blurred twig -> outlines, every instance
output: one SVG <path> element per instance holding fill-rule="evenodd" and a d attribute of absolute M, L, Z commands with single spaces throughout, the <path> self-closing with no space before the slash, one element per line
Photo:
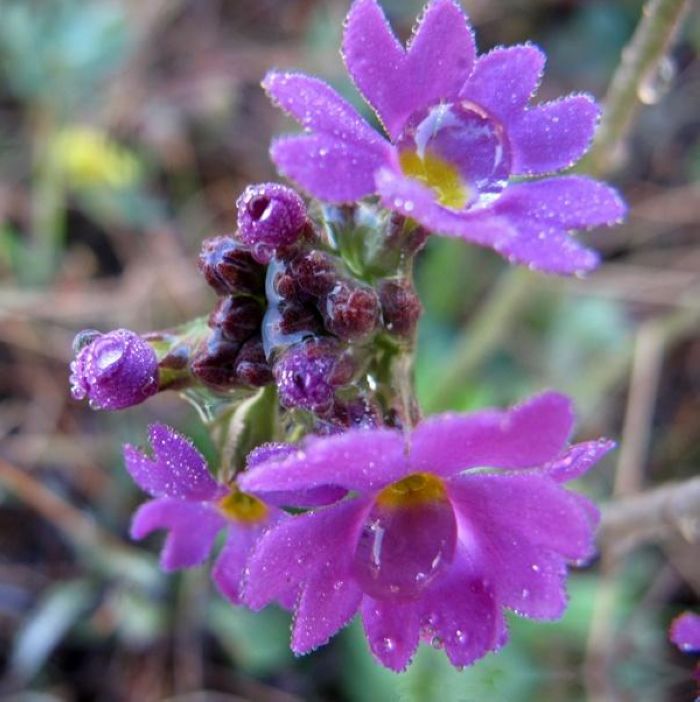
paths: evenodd
<path fill-rule="evenodd" d="M 613 77 L 604 101 L 604 113 L 592 147 L 587 156 L 579 163 L 577 170 L 598 174 L 608 172 L 613 169 L 621 147 L 630 129 L 637 110 L 641 103 L 640 93 L 646 85 L 654 81 L 660 62 L 667 53 L 680 25 L 680 20 L 690 4 L 689 0 L 649 0 L 643 8 L 641 20 L 630 42 L 623 50 L 620 63 Z"/>
<path fill-rule="evenodd" d="M 140 552 L 127 546 L 108 533 L 103 531 L 95 522 L 22 469 L 0 458 L 0 483 L 24 502 L 34 509 L 59 530 L 78 551 L 89 553 L 88 561 L 111 578 L 132 580 L 142 586 L 153 587 L 159 581 L 159 573 L 151 558 Z"/>
<path fill-rule="evenodd" d="M 678 533 L 687 541 L 694 542 L 700 538 L 700 476 L 680 483 L 667 484 L 645 492 L 616 500 L 603 506 L 601 525 L 599 531 L 599 543 L 602 552 L 617 558 L 641 543 L 664 540 Z"/>

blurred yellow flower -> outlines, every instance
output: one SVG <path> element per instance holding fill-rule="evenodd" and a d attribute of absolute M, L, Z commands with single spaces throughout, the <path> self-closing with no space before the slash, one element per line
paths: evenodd
<path fill-rule="evenodd" d="M 63 174 L 69 186 L 77 188 L 87 188 L 104 187 L 116 189 L 122 189 L 131 185 L 139 178 L 139 162 L 133 154 L 115 142 L 103 131 L 88 126 L 71 126 L 60 131 L 52 142 L 51 155 L 54 167 Z"/>

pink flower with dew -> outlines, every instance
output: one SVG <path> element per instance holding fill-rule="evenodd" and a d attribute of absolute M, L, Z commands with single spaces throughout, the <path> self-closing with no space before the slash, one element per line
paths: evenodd
<path fill-rule="evenodd" d="M 291 589 L 300 591 L 295 610 L 291 647 L 299 655 L 322 645 L 360 611 L 371 650 L 383 665 L 398 672 L 408 665 L 421 639 L 442 647 L 454 666 L 466 666 L 503 645 L 507 638 L 503 608 L 537 619 L 556 619 L 566 607 L 566 565 L 591 558 L 597 510 L 586 498 L 564 488 L 564 483 L 583 474 L 614 445 L 606 440 L 567 445 L 574 419 L 569 399 L 549 391 L 507 411 L 491 409 L 469 414 L 443 414 L 424 420 L 409 434 L 386 428 L 354 430 L 332 437 L 310 438 L 288 456 L 260 462 L 239 478 L 242 488 L 265 499 L 268 494 L 332 487 L 349 491 L 351 497 L 278 523 L 260 539 L 247 564 L 242 601 L 257 610 Z"/>
<path fill-rule="evenodd" d="M 685 612 L 674 619 L 670 627 L 669 636 L 670 640 L 683 652 L 693 652 L 700 653 L 700 615 L 690 612 Z"/>
<path fill-rule="evenodd" d="M 700 615 L 690 612 L 685 612 L 674 619 L 669 630 L 669 638 L 682 652 L 696 654 L 700 653 Z M 694 679 L 700 686 L 700 661 L 695 667 L 693 674 Z M 698 691 L 700 694 L 700 687 Z"/>
<path fill-rule="evenodd" d="M 553 102 L 528 105 L 541 80 L 546 56 L 533 44 L 497 48 L 477 57 L 473 32 L 459 5 L 452 0 L 429 1 L 406 48 L 397 40 L 376 0 L 355 0 L 346 19 L 342 53 L 353 82 L 378 115 L 386 134 L 380 134 L 368 125 L 355 109 L 326 83 L 303 74 L 270 72 L 262 84 L 272 100 L 305 128 L 305 134 L 281 137 L 272 144 L 271 156 L 280 171 L 318 199 L 346 204 L 376 194 L 384 206 L 417 221 L 430 231 L 490 247 L 514 263 L 557 274 L 585 273 L 598 265 L 599 255 L 575 242 L 569 232 L 620 222 L 626 209 L 616 192 L 605 184 L 583 176 L 540 177 L 571 167 L 588 150 L 600 112 L 591 97 L 577 93 Z"/>
<path fill-rule="evenodd" d="M 205 460 L 189 440 L 166 425 L 156 424 L 150 427 L 149 436 L 154 455 L 152 459 L 131 445 L 124 446 L 125 466 L 136 483 L 154 498 L 140 506 L 134 516 L 131 528 L 132 538 L 141 539 L 153 531 L 163 529 L 169 531 L 161 555 L 161 567 L 167 572 L 196 566 L 207 560 L 219 532 L 226 530 L 227 538 L 214 566 L 213 578 L 221 593 L 234 603 L 240 603 L 239 590 L 245 562 L 258 538 L 270 527 L 286 518 L 284 512 L 242 491 L 235 483 L 227 484 L 216 482 L 208 471 Z M 280 594 L 280 601 L 288 605 L 294 601 L 293 593 Z"/>

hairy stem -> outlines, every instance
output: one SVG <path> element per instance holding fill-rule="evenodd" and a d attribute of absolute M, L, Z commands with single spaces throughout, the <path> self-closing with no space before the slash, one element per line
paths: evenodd
<path fill-rule="evenodd" d="M 598 175 L 608 172 L 614 168 L 620 146 L 626 138 L 630 130 L 636 113 L 642 101 L 640 97 L 646 84 L 655 79 L 660 63 L 669 50 L 679 28 L 681 19 L 690 4 L 689 0 L 650 0 L 644 5 L 642 17 L 632 38 L 622 53 L 620 63 L 613 77 L 604 101 L 604 113 L 592 147 L 588 154 L 580 163 L 577 170 Z"/>

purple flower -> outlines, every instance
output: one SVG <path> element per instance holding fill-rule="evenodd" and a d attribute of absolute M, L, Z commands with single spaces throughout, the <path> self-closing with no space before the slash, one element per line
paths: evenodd
<path fill-rule="evenodd" d="M 335 390 L 340 386 L 349 382 L 354 370 L 353 363 L 337 342 L 329 338 L 317 338 L 300 342 L 287 349 L 273 367 L 273 372 L 278 389 L 280 403 L 287 408 L 302 408 L 318 414 L 326 414 L 332 407 Z"/>
<path fill-rule="evenodd" d="M 298 239 L 307 221 L 307 209 L 301 197 L 292 189 L 277 183 L 264 183 L 248 186 L 237 201 L 238 215 L 238 235 L 243 242 L 252 248 L 253 255 L 262 263 L 267 263 L 276 249 L 291 245 Z"/>
<path fill-rule="evenodd" d="M 269 73 L 262 84 L 273 101 L 305 127 L 305 135 L 283 137 L 273 143 L 270 153 L 279 170 L 316 197 L 333 202 L 350 202 L 377 193 L 384 206 L 416 220 L 433 231 L 490 247 L 510 260 L 549 272 L 566 274 L 586 272 L 596 266 L 599 257 L 570 238 L 569 231 L 619 222 L 625 207 L 613 188 L 583 176 L 560 176 L 532 182 L 512 182 L 512 177 L 540 176 L 561 171 L 576 162 L 589 147 L 600 110 L 589 96 L 577 94 L 556 101 L 527 107 L 541 80 L 545 57 L 533 44 L 497 48 L 477 58 L 473 33 L 466 18 L 454 0 L 434 0 L 427 5 L 406 49 L 396 40 L 376 0 L 356 0 L 346 20 L 342 55 L 355 84 L 380 118 L 389 140 L 371 128 L 348 103 L 323 81 L 300 74 Z"/>
<path fill-rule="evenodd" d="M 134 332 L 124 329 L 118 329 L 105 334 L 94 332 L 81 332 L 76 338 L 74 345 L 77 355 L 70 365 L 70 382 L 72 397 L 79 400 L 87 398 L 94 409 L 116 410 L 136 405 L 158 392 L 158 360 L 152 347 Z"/>
<path fill-rule="evenodd" d="M 291 588 L 299 588 L 292 634 L 292 650 L 302 654 L 326 642 L 360 610 L 370 647 L 381 663 L 397 672 L 408 666 L 421 638 L 443 648 L 454 666 L 465 666 L 506 643 L 507 633 L 502 608 L 508 608 L 527 618 L 550 619 L 559 617 L 566 607 L 566 563 L 575 563 L 591 557 L 597 510 L 586 498 L 566 490 L 561 484 L 582 474 L 613 446 L 604 440 L 566 446 L 574 418 L 569 399 L 549 392 L 507 411 L 490 409 L 470 414 L 444 414 L 424 420 L 407 436 L 395 429 L 354 430 L 326 438 L 312 438 L 281 460 L 256 465 L 239 479 L 245 490 L 264 496 L 271 492 L 308 490 L 331 484 L 353 492 L 356 496 L 284 521 L 262 536 L 249 561 L 242 601 L 257 610 Z"/>
<path fill-rule="evenodd" d="M 217 483 L 210 474 L 203 457 L 186 438 L 164 425 L 156 424 L 150 427 L 149 436 L 154 455 L 150 458 L 132 446 L 124 446 L 126 468 L 137 484 L 154 498 L 142 505 L 134 515 L 130 533 L 134 539 L 140 539 L 157 529 L 165 529 L 169 531 L 161 556 L 161 566 L 166 572 L 199 565 L 208 557 L 218 533 L 227 529 L 227 538 L 214 567 L 213 578 L 219 589 L 233 603 L 239 603 L 239 588 L 245 563 L 253 546 L 264 530 L 284 517 L 284 513 L 243 492 L 234 484 Z M 291 593 L 284 593 L 279 600 L 290 605 Z"/>
<path fill-rule="evenodd" d="M 700 615 L 690 612 L 685 612 L 677 617 L 672 623 L 670 628 L 669 635 L 670 640 L 682 651 L 688 653 L 693 652 L 700 653 Z"/>

